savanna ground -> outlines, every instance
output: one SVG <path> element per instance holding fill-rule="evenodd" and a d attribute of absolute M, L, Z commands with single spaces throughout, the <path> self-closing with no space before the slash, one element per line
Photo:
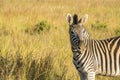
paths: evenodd
<path fill-rule="evenodd" d="M 72 53 L 70 49 L 69 37 L 68 30 L 68 25 L 66 21 L 66 15 L 68 12 L 73 14 L 76 13 L 80 16 L 79 17 L 85 14 L 89 14 L 89 18 L 86 24 L 85 23 L 85 28 L 90 32 L 91 38 L 96 39 L 101 39 L 108 38 L 113 36 L 120 35 L 120 1 L 118 0 L 0 0 L 0 80 L 79 80 L 79 77 L 77 72 L 73 64 L 72 63 Z M 96 80 L 120 80 L 120 77 L 108 77 L 98 76 L 97 75 Z"/>

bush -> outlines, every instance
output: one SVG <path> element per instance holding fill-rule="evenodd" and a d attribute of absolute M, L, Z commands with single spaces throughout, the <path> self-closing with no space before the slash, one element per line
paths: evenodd
<path fill-rule="evenodd" d="M 119 36 L 120 34 L 120 27 L 116 28 L 114 32 L 115 34 L 115 35 Z"/>
<path fill-rule="evenodd" d="M 25 29 L 26 34 L 27 33 L 34 34 L 40 34 L 41 32 L 48 31 L 50 30 L 50 26 L 46 21 L 42 21 L 40 22 L 31 28 L 29 28 Z"/>
<path fill-rule="evenodd" d="M 91 24 L 91 28 L 94 30 L 105 30 L 107 27 L 108 26 L 104 23 L 102 23 L 98 21 L 97 21 L 93 24 Z"/>

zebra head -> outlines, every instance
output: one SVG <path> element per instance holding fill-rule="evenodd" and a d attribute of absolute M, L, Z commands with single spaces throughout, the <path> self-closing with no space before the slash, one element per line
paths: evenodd
<path fill-rule="evenodd" d="M 87 14 L 83 16 L 83 17 L 78 20 L 78 18 L 77 14 L 74 14 L 72 17 L 71 14 L 68 13 L 66 18 L 69 25 L 69 29 L 70 39 L 72 45 L 77 45 L 75 46 L 79 45 L 79 41 L 83 41 L 84 40 L 89 39 L 89 34 L 86 29 L 85 29 L 83 24 L 85 23 L 88 17 L 88 15 Z"/>

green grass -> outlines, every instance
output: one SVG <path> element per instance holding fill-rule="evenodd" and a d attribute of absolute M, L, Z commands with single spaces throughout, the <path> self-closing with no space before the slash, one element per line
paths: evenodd
<path fill-rule="evenodd" d="M 73 64 L 72 63 L 72 53 L 70 49 L 69 36 L 69 35 L 68 31 L 69 27 L 66 20 L 66 14 L 68 13 L 72 13 L 72 14 L 76 13 L 80 16 L 79 17 L 87 13 L 89 16 L 88 22 L 85 24 L 85 28 L 90 32 L 91 38 L 96 39 L 102 39 L 118 35 L 120 31 L 118 27 L 119 26 L 120 18 L 120 11 L 119 9 L 120 5 L 120 1 L 118 0 L 92 0 L 94 1 L 88 0 L 73 0 L 69 1 L 65 0 L 0 0 L 0 80 L 79 80 L 79 77 L 77 72 Z M 99 76 L 95 78 L 97 79 L 95 80 L 119 80 L 119 77 L 109 77 Z M 95 29 L 91 28 L 92 23 L 95 26 Z M 29 31 L 34 35 L 29 34 L 28 35 Z M 99 20 L 99 24 L 95 22 Z M 28 33 L 26 33 L 26 28 L 28 31 Z M 42 25 L 42 30 L 41 27 L 41 23 Z M 36 27 L 38 24 L 37 29 Z M 99 28 L 96 27 L 97 25 Z M 34 31 L 35 28 L 36 30 Z"/>

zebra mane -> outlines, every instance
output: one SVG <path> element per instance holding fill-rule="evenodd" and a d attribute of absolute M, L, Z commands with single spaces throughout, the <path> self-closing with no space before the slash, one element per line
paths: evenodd
<path fill-rule="evenodd" d="M 73 24 L 77 24 L 78 22 L 78 18 L 77 14 L 74 14 L 73 19 Z"/>

